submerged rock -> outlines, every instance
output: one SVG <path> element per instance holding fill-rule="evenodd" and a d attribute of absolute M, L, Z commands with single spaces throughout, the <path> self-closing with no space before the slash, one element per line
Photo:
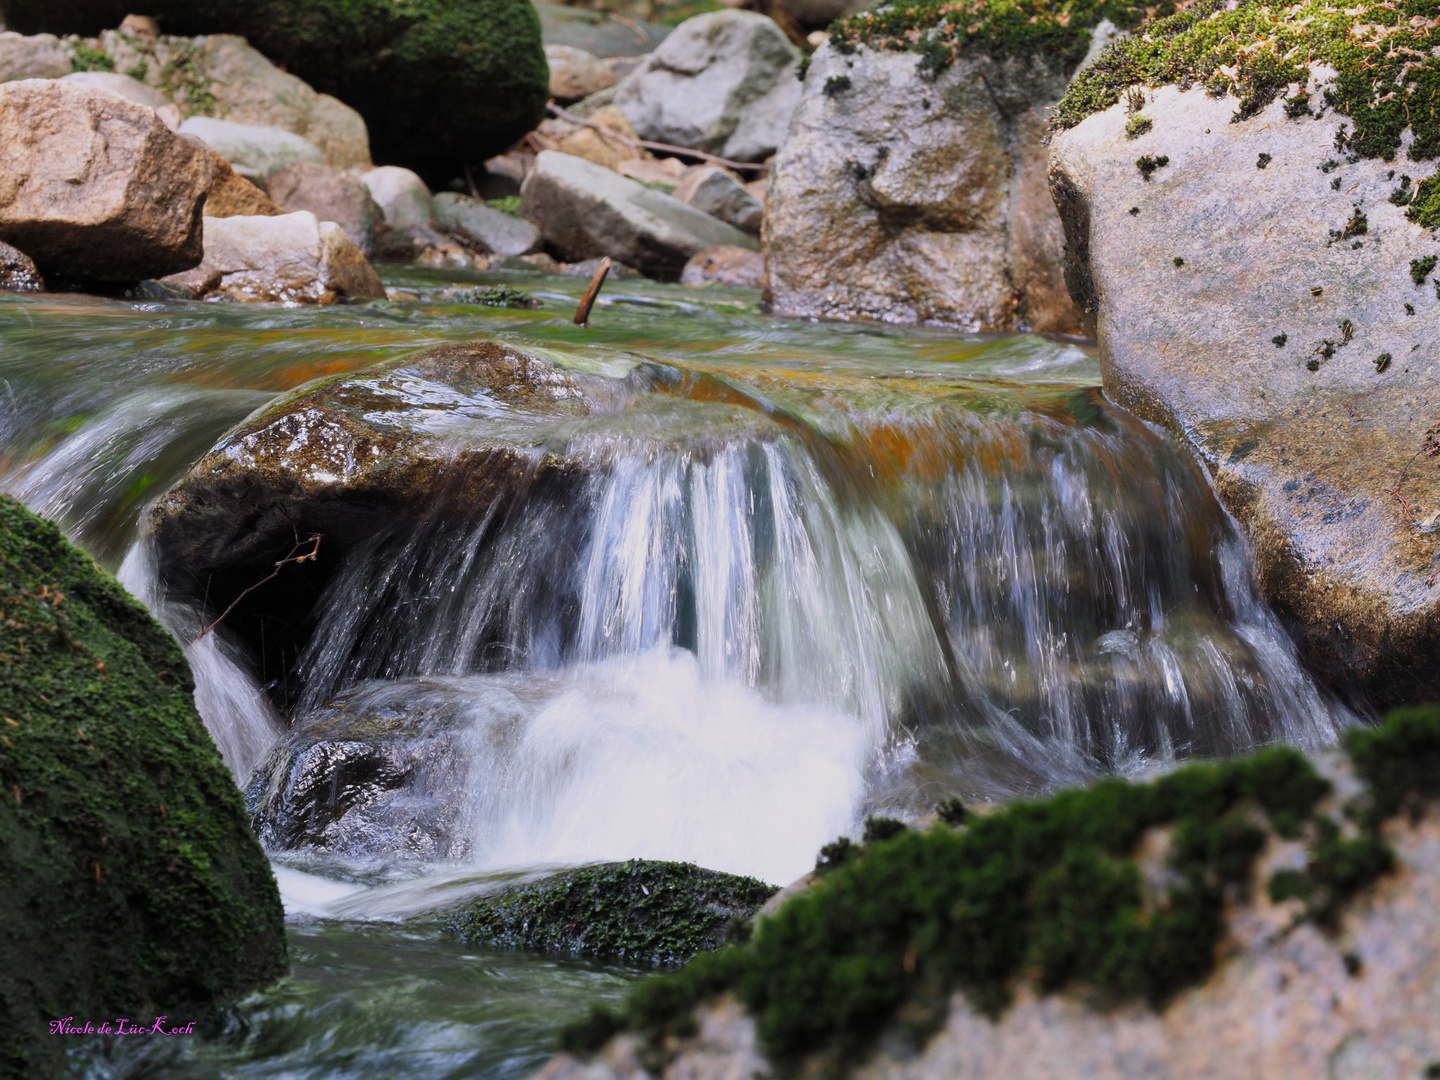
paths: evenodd
<path fill-rule="evenodd" d="M 539 227 L 548 245 L 569 262 L 608 255 L 653 276 L 675 280 L 690 257 L 704 248 L 721 245 L 755 249 L 757 245 L 751 236 L 666 194 L 648 188 L 596 164 L 556 151 L 542 151 L 522 190 L 522 212 Z"/>
<path fill-rule="evenodd" d="M 800 83 L 794 71 L 801 54 L 772 20 L 751 11 L 724 10 L 696 16 L 677 27 L 642 65 L 622 81 L 613 100 L 643 138 L 701 150 L 734 160 L 757 161 L 772 155 L 782 143 L 800 95 Z"/>
<path fill-rule="evenodd" d="M 577 869 L 505 889 L 469 902 L 443 917 L 444 925 L 468 943 L 618 959 L 651 964 L 676 964 L 724 945 L 731 924 L 750 920 L 777 888 L 755 879 L 705 869 L 686 863 L 634 860 Z"/>
<path fill-rule="evenodd" d="M 1431 283 L 1437 244 L 1409 201 L 1416 189 L 1401 172 L 1423 166 L 1374 158 L 1353 129 L 1363 117 L 1314 110 L 1326 92 L 1346 93 L 1319 70 L 1287 100 L 1218 97 L 1166 85 L 1082 118 L 1093 94 L 1115 76 L 1107 67 L 1081 83 L 1061 109 L 1071 127 L 1054 137 L 1050 179 L 1067 231 L 1068 278 L 1101 346 L 1105 388 L 1112 399 L 1181 436 L 1210 471 L 1221 498 L 1249 534 L 1261 591 L 1289 624 L 1312 668 L 1341 690 L 1382 706 L 1440 696 L 1440 468 L 1423 452 L 1426 435 L 1440 417 L 1440 299 Z M 1176 52 L 1183 57 L 1190 16 L 1168 24 Z"/>
<path fill-rule="evenodd" d="M 748 944 L 637 985 L 618 1016 L 597 1010 L 562 1037 L 575 1054 L 561 1054 L 540 1074 L 550 1080 L 666 1075 L 705 1078 L 826 1072 L 859 1080 L 1076 1076 L 1114 1078 L 1252 1076 L 1270 1080 L 1329 1075 L 1420 1076 L 1440 1058 L 1440 843 L 1440 706 L 1394 713 L 1380 731 L 1355 730 L 1347 739 L 1349 762 L 1333 755 L 1311 764 L 1294 751 L 1271 751 L 1222 765 L 1193 765 L 1143 787 L 1118 781 L 873 841 L 760 918 Z"/>
<path fill-rule="evenodd" d="M 989 331 L 1021 329 L 1082 333 L 1082 322 L 1065 289 L 1061 260 L 1064 236 L 1047 188 L 1044 144 L 1050 110 L 1064 92 L 1071 57 L 1062 46 L 1013 56 L 966 53 L 939 72 L 930 71 L 923 55 L 836 39 L 813 54 L 794 125 L 771 170 L 766 225 L 767 293 L 777 314 L 950 325 Z M 841 26 L 865 28 L 868 16 L 861 15 Z"/>
<path fill-rule="evenodd" d="M 0 140 L 6 149 L 0 160 L 0 239 L 22 249 L 49 279 L 126 281 L 158 276 L 194 267 L 202 256 L 201 211 L 216 170 L 208 151 L 170 131 L 153 110 L 110 93 L 57 80 L 28 80 L 0 84 Z"/>
<path fill-rule="evenodd" d="M 384 298 L 384 288 L 370 265 L 336 222 L 319 222 L 313 213 L 299 211 L 278 216 L 239 216 L 206 219 L 205 258 L 195 270 L 161 279 L 163 283 L 188 290 L 194 299 L 222 297 L 243 302 L 332 303 L 341 298 Z"/>
<path fill-rule="evenodd" d="M 43 278 L 35 264 L 22 252 L 8 244 L 0 243 L 0 289 L 18 292 L 32 292 L 45 290 Z"/>
<path fill-rule="evenodd" d="M 63 1041 L 49 1032 L 54 1019 L 126 1016 L 138 1024 L 159 1011 L 181 1028 L 202 1009 L 232 1000 L 283 975 L 287 966 L 282 907 L 266 860 L 250 832 L 238 793 L 194 707 L 190 671 L 178 644 L 142 607 L 50 525 L 7 497 L 0 499 L 0 595 L 6 618 L 0 629 L 0 779 L 6 796 L 0 804 L 0 909 L 6 929 L 0 941 L 0 1074 L 19 1077 L 60 1076 L 64 1061 Z"/>

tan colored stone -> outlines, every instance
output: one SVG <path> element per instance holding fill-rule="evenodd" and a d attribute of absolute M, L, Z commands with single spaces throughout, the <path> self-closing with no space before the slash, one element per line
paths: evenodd
<path fill-rule="evenodd" d="M 195 292 L 198 284 L 207 283 L 204 296 L 222 296 L 236 301 L 329 304 L 341 297 L 357 298 L 384 297 L 384 291 L 373 269 L 339 226 L 331 222 L 318 222 L 313 214 L 304 211 L 272 217 L 205 218 L 205 259 L 194 273 L 163 281 Z"/>
<path fill-rule="evenodd" d="M 615 170 L 621 162 L 637 160 L 642 156 L 639 150 L 611 136 L 587 127 L 581 126 L 557 141 L 556 150 L 591 161 Z M 614 106 L 607 106 L 593 113 L 591 120 L 626 138 L 633 139 L 639 138 L 624 113 Z"/>
<path fill-rule="evenodd" d="M 0 85 L 0 238 L 26 251 L 47 278 L 134 280 L 188 269 L 202 257 L 201 208 L 216 171 L 211 153 L 170 131 L 153 110 L 106 92 L 54 80 L 28 80 Z"/>
<path fill-rule="evenodd" d="M 130 14 L 123 19 L 118 28 L 120 33 L 139 40 L 153 42 L 159 39 L 160 33 L 159 23 L 153 17 L 142 15 Z"/>
<path fill-rule="evenodd" d="M 285 212 L 266 193 L 250 180 L 237 174 L 225 160 L 216 153 L 214 157 L 217 165 L 215 178 L 207 195 L 203 211 L 206 217 L 221 218 L 240 216 L 278 216 Z"/>
<path fill-rule="evenodd" d="M 561 102 L 575 101 L 615 85 L 616 77 L 609 66 L 589 52 L 572 46 L 552 44 L 544 47 L 550 74 L 550 95 Z"/>
<path fill-rule="evenodd" d="M 764 275 L 764 257 L 758 252 L 740 247 L 718 246 L 704 249 L 691 257 L 682 271 L 680 279 L 682 284 L 694 286 L 715 285 L 750 288 L 761 288 Z"/>
<path fill-rule="evenodd" d="M 377 249 L 377 231 L 385 222 L 385 216 L 364 182 L 353 174 L 341 173 L 324 165 L 297 161 L 268 174 L 265 181 L 267 194 L 286 212 L 308 209 L 323 221 L 332 221 L 340 225 L 354 244 L 367 258 L 375 256 Z"/>
<path fill-rule="evenodd" d="M 1100 344 L 1106 392 L 1112 399 L 1188 441 L 1249 536 L 1262 593 L 1292 625 L 1308 663 L 1327 680 L 1384 705 L 1440 697 L 1440 534 L 1431 515 L 1440 504 L 1440 467 L 1420 454 L 1425 432 L 1440 411 L 1440 296 L 1410 280 L 1410 262 L 1435 253 L 1435 239 L 1388 200 L 1402 162 L 1339 161 L 1333 143 L 1343 115 L 1289 119 L 1278 101 L 1252 118 L 1232 123 L 1235 101 L 1170 87 L 1157 90 L 1142 111 L 1154 127 L 1134 141 L 1123 136 L 1127 117 L 1119 106 L 1057 136 L 1052 145 L 1051 184 L 1066 225 L 1072 294 L 1083 301 Z M 1165 155 L 1169 161 L 1146 182 L 1134 163 L 1141 155 Z M 1367 231 L 1341 238 L 1358 207 L 1367 217 Z"/>
<path fill-rule="evenodd" d="M 1081 320 L 1065 294 L 1060 267 L 1060 227 L 1047 197 L 1044 173 L 1044 109 L 1064 92 L 1065 72 L 1036 61 L 998 63 L 982 57 L 956 62 L 932 82 L 919 77 L 917 54 L 860 49 L 851 56 L 824 45 L 814 54 L 789 137 L 775 158 L 766 189 L 767 294 L 776 313 L 945 325 L 988 331 L 1025 329 L 1081 333 Z"/>

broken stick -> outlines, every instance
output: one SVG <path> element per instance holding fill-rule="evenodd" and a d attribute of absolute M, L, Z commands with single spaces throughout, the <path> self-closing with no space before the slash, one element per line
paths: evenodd
<path fill-rule="evenodd" d="M 576 311 L 573 323 L 584 328 L 587 324 L 590 313 L 612 265 L 612 259 L 608 256 L 603 258 L 596 270 Z"/>

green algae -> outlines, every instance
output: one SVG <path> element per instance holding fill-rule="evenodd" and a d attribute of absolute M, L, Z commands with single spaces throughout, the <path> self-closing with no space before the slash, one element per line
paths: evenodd
<path fill-rule="evenodd" d="M 446 299 L 456 302 L 491 307 L 513 309 L 532 309 L 541 307 L 540 301 L 527 291 L 512 286 L 498 285 L 494 286 L 479 286 L 448 293 Z"/>
<path fill-rule="evenodd" d="M 864 1052 L 882 1031 L 922 1039 L 943 1021 L 950 993 L 959 990 L 993 1016 L 1005 1008 L 1018 978 L 1028 977 L 1045 993 L 1071 987 L 1102 1007 L 1138 999 L 1159 1007 L 1213 971 L 1228 898 L 1244 897 L 1270 834 L 1307 841 L 1307 866 L 1278 872 L 1267 884 L 1273 898 L 1300 900 L 1306 916 L 1333 930 L 1348 903 L 1394 863 L 1380 828 L 1394 814 L 1440 796 L 1440 706 L 1393 712 L 1379 729 L 1351 731 L 1344 743 L 1367 790 L 1337 822 L 1321 803 L 1332 787 L 1297 751 L 1275 748 L 1231 762 L 1191 764 L 1147 785 L 1107 779 L 1091 788 L 962 818 L 962 826 L 903 831 L 864 844 L 759 924 L 750 942 L 700 956 L 679 972 L 638 983 L 618 1014 L 598 1010 L 564 1035 L 569 1049 L 584 1052 L 623 1028 L 638 1030 L 656 1046 L 693 1028 L 693 1006 L 720 993 L 733 993 L 754 1016 L 766 1054 L 782 1068 L 795 1068 L 804 1059 L 838 1062 Z"/>
<path fill-rule="evenodd" d="M 962 55 L 981 55 L 996 59 L 1044 54 L 1059 61 L 1067 70 L 1078 64 L 1090 47 L 1092 28 L 1106 18 L 1122 29 L 1134 27 L 1157 8 L 1114 0 L 1069 0 L 1061 6 L 1035 0 L 900 0 L 835 21 L 830 28 L 830 43 L 842 52 L 852 52 L 861 44 L 878 50 L 919 52 L 922 74 L 933 78 Z M 1165 0 L 1157 10 L 1172 11 L 1174 5 Z"/>
<path fill-rule="evenodd" d="M 97 49 L 88 45 L 82 41 L 72 46 L 72 61 L 73 69 L 78 72 L 96 71 L 101 72 L 113 72 L 115 67 L 113 58 L 102 49 Z"/>
<path fill-rule="evenodd" d="M 617 958 L 651 964 L 676 964 L 723 944 L 727 925 L 749 919 L 777 889 L 756 879 L 707 870 L 685 863 L 633 860 L 570 871 L 536 882 L 515 886 L 466 904 L 443 918 L 445 927 L 471 944 L 531 949 L 575 955 Z"/>
<path fill-rule="evenodd" d="M 238 792 L 193 707 L 190 671 L 178 645 L 117 583 L 43 521 L 7 497 L 0 497 L 0 881 L 0 921 L 7 930 L 0 943 L 0 1075 L 43 1075 L 54 1069 L 58 1042 L 43 1035 L 46 1022 L 67 1016 L 139 1020 L 158 1013 L 175 1018 L 262 986 L 283 974 L 287 967 L 280 900 L 266 860 L 250 832 Z"/>

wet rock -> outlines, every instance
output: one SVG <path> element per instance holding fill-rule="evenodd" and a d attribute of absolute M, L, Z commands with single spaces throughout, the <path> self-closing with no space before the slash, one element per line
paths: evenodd
<path fill-rule="evenodd" d="M 361 178 L 382 211 L 385 221 L 393 228 L 403 230 L 432 229 L 434 222 L 434 214 L 430 190 L 422 179 L 413 171 L 395 166 L 382 166 L 366 172 Z"/>
<path fill-rule="evenodd" d="M 318 149 L 306 139 L 278 128 L 256 126 L 194 115 L 181 124 L 180 132 L 198 138 L 228 161 L 238 174 L 250 177 L 263 177 L 275 170 L 296 162 L 323 163 L 323 158 Z"/>
<path fill-rule="evenodd" d="M 522 209 L 525 216 L 537 224 L 548 245 L 570 262 L 608 255 L 653 276 L 676 279 L 688 258 L 707 247 L 725 245 L 752 248 L 757 246 L 750 236 L 668 195 L 655 191 L 582 159 L 552 151 L 541 152 L 522 192 Z"/>
<path fill-rule="evenodd" d="M 50 33 L 27 36 L 9 31 L 0 31 L 0 83 L 28 79 L 58 79 L 73 71 L 74 65 L 70 48 Z"/>
<path fill-rule="evenodd" d="M 546 952 L 613 958 L 658 965 L 683 963 L 698 953 L 720 948 L 731 923 L 748 921 L 777 888 L 752 878 L 703 869 L 692 864 L 637 859 L 588 867 L 513 886 L 472 901 L 442 917 L 444 925 L 468 943 L 491 947 L 532 949 Z"/>
<path fill-rule="evenodd" d="M 194 271 L 160 280 L 189 290 L 195 298 L 223 297 L 241 302 L 332 303 L 341 298 L 381 298 L 385 292 L 373 269 L 337 223 L 318 221 L 313 213 L 302 211 L 276 216 L 242 216 L 206 219 L 204 260 Z"/>
<path fill-rule="evenodd" d="M 451 192 L 437 194 L 433 199 L 434 219 L 438 228 L 459 238 L 465 243 L 482 251 L 507 256 L 528 254 L 538 250 L 541 242 L 538 230 L 527 221 L 494 209 L 468 196 Z"/>
<path fill-rule="evenodd" d="M 1429 516 L 1440 503 L 1440 469 L 1420 452 L 1440 398 L 1440 369 L 1430 359 L 1440 348 L 1440 302 L 1430 281 L 1436 242 L 1389 197 L 1403 188 L 1400 162 L 1349 158 L 1333 149 L 1347 118 L 1338 112 L 1289 118 L 1283 100 L 1236 121 L 1236 101 L 1164 86 L 1145 98 L 1141 114 L 1153 127 L 1132 140 L 1123 133 L 1130 119 L 1121 105 L 1096 114 L 1055 138 L 1050 179 L 1066 228 L 1071 291 L 1084 307 L 1101 347 L 1105 388 L 1112 399 L 1183 438 L 1209 470 L 1220 496 L 1248 533 L 1261 590 L 1288 623 L 1311 667 L 1331 683 L 1380 704 L 1440 697 L 1440 539 Z M 1168 159 L 1146 179 L 1135 162 L 1145 156 Z"/>
<path fill-rule="evenodd" d="M 225 159 L 211 152 L 216 166 L 216 174 L 204 203 L 204 217 L 223 218 L 235 216 L 277 216 L 285 212 L 277 206 L 267 193 L 250 180 L 236 173 Z"/>
<path fill-rule="evenodd" d="M 209 1007 L 225 1004 L 284 975 L 287 966 L 282 906 L 267 861 L 253 837 L 233 782 L 194 708 L 191 673 L 177 642 L 144 608 L 55 528 L 7 497 L 0 500 L 0 589 L 6 616 L 0 635 L 7 675 L 0 683 L 0 712 L 5 733 L 0 768 L 6 799 L 0 857 L 5 934 L 0 937 L 0 994 L 7 1021 L 0 1033 L 0 1075 L 29 1078 L 64 1075 L 64 1049 L 47 1025 L 62 1016 L 128 1016 L 137 1022 L 160 1011 L 181 1027 Z"/>
<path fill-rule="evenodd" d="M 36 292 L 45 290 L 43 278 L 35 264 L 22 252 L 8 244 L 0 243 L 0 290 L 19 292 Z"/>
<path fill-rule="evenodd" d="M 614 99 L 643 138 L 700 150 L 738 161 L 758 161 L 772 155 L 783 142 L 802 89 L 794 71 L 800 54 L 774 22 L 762 15 L 747 11 L 725 10 L 697 16 L 681 24 L 651 56 L 622 82 Z"/>
<path fill-rule="evenodd" d="M 545 53 L 550 73 L 549 87 L 551 96 L 562 103 L 578 100 L 615 85 L 616 77 L 611 68 L 591 53 L 570 46 L 546 44 Z"/>
<path fill-rule="evenodd" d="M 695 286 L 716 285 L 759 289 L 763 284 L 765 262 L 762 253 L 743 248 L 719 246 L 704 249 L 691 258 L 685 265 L 680 278 L 682 284 Z"/>
<path fill-rule="evenodd" d="M 209 152 L 169 130 L 153 110 L 106 92 L 57 81 L 30 80 L 0 84 L 0 136 L 6 151 L 0 162 L 0 238 L 25 251 L 48 279 L 135 280 L 195 267 L 202 255 L 201 208 L 216 170 Z"/>
<path fill-rule="evenodd" d="M 1081 334 L 1081 320 L 1063 285 L 1061 227 L 1047 191 L 1044 141 L 1049 111 L 1067 86 L 1064 60 L 1040 54 L 1002 61 L 972 56 L 955 61 L 932 81 L 922 77 L 917 53 L 876 50 L 862 44 L 850 55 L 826 43 L 813 56 L 789 139 L 777 156 L 770 175 L 766 228 L 768 293 L 774 312 L 794 315 L 954 325 L 977 330 L 1031 329 Z"/>
<path fill-rule="evenodd" d="M 764 215 L 764 206 L 730 171 L 714 166 L 707 166 L 691 172 L 683 178 L 673 191 L 675 197 L 752 235 L 759 236 Z"/>
<path fill-rule="evenodd" d="M 309 211 L 322 221 L 329 221 L 340 225 L 353 244 L 368 258 L 374 257 L 378 249 L 377 232 L 385 223 L 384 214 L 371 195 L 366 184 L 352 175 L 338 172 L 326 166 L 309 162 L 296 162 L 272 171 L 265 179 L 265 192 L 284 212 Z"/>

